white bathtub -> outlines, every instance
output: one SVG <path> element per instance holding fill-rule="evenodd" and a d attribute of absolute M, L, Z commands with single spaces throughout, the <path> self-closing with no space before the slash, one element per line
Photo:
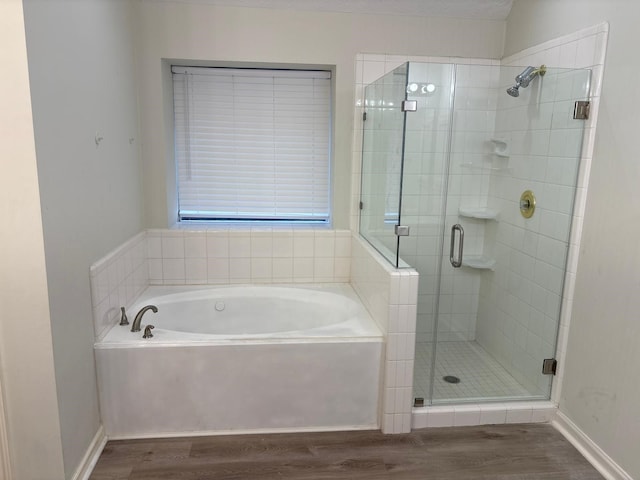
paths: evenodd
<path fill-rule="evenodd" d="M 132 333 L 129 327 L 115 325 L 95 347 L 103 421 L 107 435 L 113 438 L 199 434 L 223 432 L 319 430 L 377 428 L 383 336 L 349 285 L 329 284 L 312 286 L 149 287 L 128 312 L 130 322 L 142 306 L 152 304 L 158 306 L 158 312 L 147 311 L 141 325 L 154 324 L 153 339 L 142 339 L 142 332 Z"/>

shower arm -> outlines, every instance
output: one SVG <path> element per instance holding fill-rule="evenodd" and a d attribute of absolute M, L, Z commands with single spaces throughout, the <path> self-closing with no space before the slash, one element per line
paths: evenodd
<path fill-rule="evenodd" d="M 519 96 L 519 87 L 527 88 L 533 79 L 537 76 L 545 76 L 547 68 L 544 64 L 539 67 L 535 68 L 531 66 L 526 67 L 525 70 L 515 77 L 516 84 L 506 90 L 510 96 L 517 97 Z"/>

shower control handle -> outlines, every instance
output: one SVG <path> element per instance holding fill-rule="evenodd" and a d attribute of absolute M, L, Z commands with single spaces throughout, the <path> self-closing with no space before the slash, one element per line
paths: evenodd
<path fill-rule="evenodd" d="M 450 254 L 450 261 L 451 265 L 455 268 L 460 268 L 462 265 L 463 250 L 464 242 L 464 230 L 460 224 L 452 225 L 451 231 Z M 458 255 L 457 261 L 454 257 L 456 231 L 458 231 L 460 238 L 458 248 Z"/>
<path fill-rule="evenodd" d="M 146 339 L 151 338 L 154 336 L 151 332 L 151 330 L 155 328 L 154 325 L 153 325 L 150 324 L 145 327 L 143 337 L 141 338 Z"/>

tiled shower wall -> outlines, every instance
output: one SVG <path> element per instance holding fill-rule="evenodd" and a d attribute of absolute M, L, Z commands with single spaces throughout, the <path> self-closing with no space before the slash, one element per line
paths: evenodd
<path fill-rule="evenodd" d="M 415 150 L 423 154 L 420 175 L 406 175 L 403 191 L 416 193 L 408 207 L 418 202 L 422 208 L 417 217 L 410 215 L 414 211 L 403 209 L 403 219 L 417 222 L 417 235 L 409 242 L 412 249 L 402 250 L 404 255 L 412 259 L 420 272 L 431 272 L 421 277 L 426 281 L 421 283 L 418 325 L 419 341 L 431 341 L 435 322 L 435 294 L 434 287 L 437 283 L 437 262 L 441 262 L 438 341 L 474 340 L 475 336 L 480 271 L 468 268 L 455 269 L 450 264 L 447 240 L 443 252 L 440 246 L 441 241 L 440 218 L 446 193 L 445 239 L 448 239 L 452 226 L 459 223 L 463 225 L 465 236 L 465 257 L 484 254 L 484 239 L 485 221 L 459 217 L 459 210 L 464 207 L 485 206 L 488 191 L 491 145 L 495 121 L 496 92 L 493 88 L 499 69 L 490 60 L 486 66 L 458 64 L 456 68 L 446 65 L 414 65 L 417 81 L 431 78 L 434 69 L 441 71 L 448 82 L 443 82 L 438 125 L 435 133 L 431 131 L 430 120 L 431 110 L 427 99 L 425 113 L 417 112 L 418 116 L 408 115 L 407 143 L 416 145 Z M 451 124 L 451 161 L 447 171 L 448 128 Z M 450 105 L 452 74 L 455 75 L 456 93 L 454 104 Z M 445 120 L 452 108 L 453 112 L 452 123 Z M 419 115 L 426 115 L 427 121 L 423 125 Z M 409 128 L 416 123 L 421 127 L 415 130 Z"/>
<path fill-rule="evenodd" d="M 521 89 L 521 98 L 536 97 L 540 102 L 539 110 L 514 102 L 506 95 L 499 96 L 497 125 L 499 134 L 509 138 L 511 144 L 510 175 L 492 177 L 490 203 L 502 212 L 496 239 L 497 257 L 508 266 L 502 278 L 483 277 L 477 340 L 521 382 L 537 377 L 543 385 L 547 382 L 540 374 L 542 352 L 553 352 L 556 332 L 556 319 L 562 302 L 558 342 L 555 350 L 559 365 L 552 392 L 552 401 L 559 399 L 568 325 L 571 313 L 577 263 L 591 161 L 609 25 L 601 24 L 526 50 L 503 60 L 503 65 L 545 65 L 549 67 L 591 69 L 591 117 L 585 122 L 572 119 L 573 103 L 583 97 L 585 72 L 570 72 L 541 78 L 542 89 Z M 532 218 L 526 221 L 518 214 L 517 201 L 521 192 L 528 188 L 540 193 L 538 209 Z M 567 252 L 564 245 L 570 228 L 571 232 L 566 273 L 563 268 Z M 535 155 L 527 158 L 521 155 L 527 142 Z M 551 118 L 552 130 L 541 130 L 538 126 Z M 578 180 L 574 208 L 572 212 L 573 187 L 576 176 Z M 513 78 L 504 78 L 501 83 L 501 90 L 512 84 Z M 581 153 L 579 172 L 572 160 Z M 532 132 L 525 137 L 522 131 L 531 126 Z M 534 180 L 525 184 L 523 177 Z M 563 296 L 558 295 L 564 282 Z"/>
<path fill-rule="evenodd" d="M 549 71 L 542 81 L 521 92 L 517 99 L 505 94 L 499 98 L 496 135 L 506 141 L 510 152 L 508 172 L 493 172 L 488 205 L 501 214 L 493 239 L 497 269 L 495 273 L 485 273 L 482 278 L 477 340 L 488 351 L 529 391 L 544 394 L 549 380 L 540 374 L 542 358 L 553 357 L 567 247 L 575 182 L 580 156 L 580 143 L 583 121 L 569 120 L 573 110 L 571 99 L 585 101 L 589 75 L 584 71 L 561 73 Z M 531 189 L 537 197 L 536 211 L 529 220 L 521 216 L 519 208 L 520 193 Z M 504 92 L 511 84 L 519 69 L 505 69 L 500 88 Z"/>

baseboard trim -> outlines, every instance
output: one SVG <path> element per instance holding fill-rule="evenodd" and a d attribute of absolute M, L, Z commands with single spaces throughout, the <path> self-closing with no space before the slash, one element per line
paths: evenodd
<path fill-rule="evenodd" d="M 80 464 L 71 478 L 71 480 L 88 480 L 105 446 L 107 442 L 107 438 L 103 427 L 101 424 L 86 452 Z"/>
<path fill-rule="evenodd" d="M 633 480 L 633 478 L 626 472 L 594 442 L 571 420 L 559 410 L 551 423 L 597 470 L 604 477 L 608 480 Z"/>
<path fill-rule="evenodd" d="M 357 431 L 380 430 L 380 426 L 375 424 L 370 425 L 350 425 L 326 427 L 302 427 L 280 428 L 250 429 L 226 430 L 181 431 L 173 432 L 160 432 L 140 434 L 123 434 L 109 435 L 109 440 L 124 440 L 147 439 L 172 438 L 181 437 L 216 436 L 246 435 L 257 434 L 301 433 L 326 432 Z"/>

